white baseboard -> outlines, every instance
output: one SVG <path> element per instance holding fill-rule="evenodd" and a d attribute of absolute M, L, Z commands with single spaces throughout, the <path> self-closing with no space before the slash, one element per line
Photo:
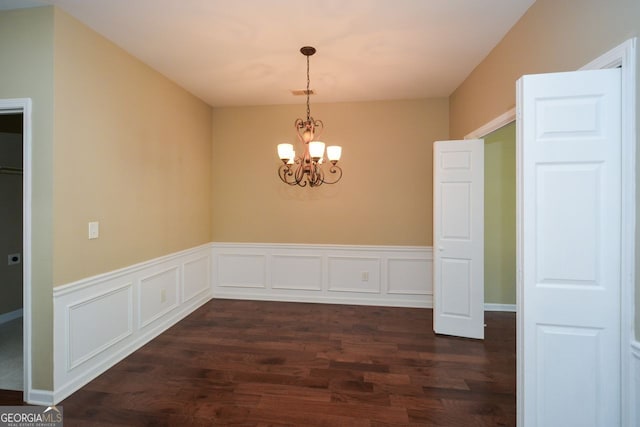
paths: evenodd
<path fill-rule="evenodd" d="M 640 342 L 632 340 L 630 349 L 631 355 L 631 384 L 629 392 L 630 395 L 628 400 L 629 402 L 628 408 L 629 414 L 629 426 L 640 427 Z"/>
<path fill-rule="evenodd" d="M 485 311 L 502 312 L 514 312 L 514 314 L 517 310 L 517 305 L 515 304 L 505 304 L 489 303 L 485 303 L 484 305 Z"/>
<path fill-rule="evenodd" d="M 122 269 L 54 288 L 54 391 L 51 396 L 54 403 L 58 403 L 149 341 L 211 299 L 211 246 L 209 244 L 155 259 Z"/>
<path fill-rule="evenodd" d="M 213 271 L 213 297 L 221 298 L 368 305 L 400 306 L 405 307 L 432 307 L 432 247 L 394 246 L 319 245 L 212 243 Z"/>
<path fill-rule="evenodd" d="M 1 314 L 0 315 L 0 324 L 6 323 L 21 317 L 23 317 L 23 309 L 22 308 L 9 312 Z"/>
<path fill-rule="evenodd" d="M 31 389 L 26 397 L 26 403 L 33 405 L 48 406 L 54 405 L 54 393 L 51 391 L 45 390 Z"/>

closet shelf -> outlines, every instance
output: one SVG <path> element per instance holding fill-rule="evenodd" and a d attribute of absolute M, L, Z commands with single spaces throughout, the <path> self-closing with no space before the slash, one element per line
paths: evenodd
<path fill-rule="evenodd" d="M 22 175 L 23 173 L 23 169 L 21 168 L 10 167 L 0 166 L 0 175 L 4 174 L 7 175 Z"/>

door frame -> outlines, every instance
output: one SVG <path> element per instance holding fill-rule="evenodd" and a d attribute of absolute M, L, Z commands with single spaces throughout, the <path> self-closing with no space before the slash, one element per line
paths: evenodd
<path fill-rule="evenodd" d="M 637 37 L 629 39 L 583 66 L 578 70 L 589 70 L 621 67 L 622 101 L 621 109 L 622 127 L 622 163 L 621 178 L 622 182 L 621 255 L 621 311 L 620 315 L 621 325 L 621 391 L 622 425 L 630 425 L 640 415 L 634 405 L 634 391 L 632 378 L 630 345 L 635 341 L 634 315 L 635 307 L 635 252 L 636 212 L 636 85 Z M 468 134 L 464 139 L 478 139 L 516 120 L 516 111 L 514 107 Z M 520 385 L 522 381 L 518 378 L 517 402 L 519 426 L 522 422 L 520 415 L 522 406 Z M 517 312 L 521 309 L 521 292 L 517 291 Z M 522 335 L 522 327 L 517 325 L 517 334 Z M 518 354 L 523 352 L 519 342 L 517 349 Z"/>
<path fill-rule="evenodd" d="M 621 407 L 622 411 L 621 418 L 622 426 L 631 425 L 637 416 L 634 401 L 634 390 L 632 377 L 630 344 L 635 340 L 634 314 L 635 308 L 634 290 L 635 286 L 635 244 L 636 222 L 636 54 L 636 38 L 628 40 L 579 69 L 586 70 L 613 68 L 621 67 L 622 98 L 621 103 L 621 141 L 622 145 L 621 180 L 621 302 Z"/>
<path fill-rule="evenodd" d="M 23 400 L 27 403 L 32 387 L 32 359 L 31 355 L 32 343 L 32 312 L 31 308 L 32 292 L 31 282 L 32 262 L 31 244 L 32 238 L 32 131 L 32 102 L 30 98 L 20 98 L 18 99 L 0 99 L 0 114 L 21 113 L 23 117 L 23 216 L 23 245 L 22 252 L 23 274 Z"/>

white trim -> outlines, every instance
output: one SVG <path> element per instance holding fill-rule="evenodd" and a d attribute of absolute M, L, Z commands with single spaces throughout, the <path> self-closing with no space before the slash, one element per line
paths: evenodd
<path fill-rule="evenodd" d="M 47 390 L 31 389 L 29 396 L 29 400 L 26 402 L 32 405 L 49 406 L 54 405 L 54 392 Z"/>
<path fill-rule="evenodd" d="M 219 298 L 278 301 L 345 304 L 432 308 L 432 266 L 433 252 L 431 247 L 421 246 L 380 246 L 258 243 L 212 243 L 213 274 L 212 278 L 213 296 Z M 314 280 L 306 280 L 298 284 L 289 275 L 303 277 L 309 266 L 309 260 L 316 260 L 312 264 Z"/>
<path fill-rule="evenodd" d="M 211 244 L 206 244 L 109 272 L 84 279 L 53 289 L 54 326 L 53 382 L 52 403 L 58 403 L 152 339 L 191 313 L 211 299 L 211 271 L 210 264 Z M 180 296 L 189 284 L 185 284 L 185 268 L 195 262 L 206 262 L 202 269 L 192 269 L 188 277 L 199 289 L 204 284 L 204 288 L 185 301 Z M 143 293 L 141 289 L 146 281 L 168 274 L 172 277 L 171 283 L 160 280 L 157 284 L 151 282 Z M 175 302 L 161 300 L 167 284 L 174 288 Z M 142 319 L 142 308 L 141 301 L 143 297 L 147 299 L 148 319 Z M 32 396 L 28 402 L 35 403 L 42 400 Z"/>
<path fill-rule="evenodd" d="M 515 107 L 495 118 L 489 122 L 478 128 L 465 136 L 464 139 L 480 139 L 514 121 L 516 117 L 516 109 Z"/>
<path fill-rule="evenodd" d="M 635 302 L 634 298 L 635 276 L 636 184 L 635 178 L 636 172 L 636 38 L 632 38 L 623 43 L 582 67 L 581 70 L 603 69 L 621 67 L 622 95 L 621 117 L 622 141 L 621 194 L 622 198 L 621 239 L 621 311 L 620 315 L 621 329 L 622 426 L 631 425 L 627 418 L 635 404 L 631 399 L 633 389 L 631 365 L 632 361 L 627 346 L 635 340 L 634 324 Z"/>
<path fill-rule="evenodd" d="M 634 426 L 632 427 L 640 426 L 640 342 L 632 340 L 630 348 L 630 353 L 629 357 L 631 361 L 631 383 L 629 399 L 627 426 Z"/>
<path fill-rule="evenodd" d="M 516 326 L 516 426 L 524 426 L 524 391 L 523 387 L 524 371 L 524 361 L 522 356 L 524 353 L 524 323 L 522 320 L 524 304 L 524 293 L 522 289 L 523 283 L 522 265 L 524 261 L 524 256 L 521 245 L 518 243 L 522 241 L 523 229 L 523 225 L 520 219 L 520 215 L 516 214 L 516 303 L 517 307 Z M 522 126 L 516 126 L 516 172 L 522 170 L 522 147 L 517 142 L 523 138 Z M 523 191 L 523 180 L 519 173 L 516 173 L 516 206 L 517 212 L 522 209 L 523 201 L 522 197 Z M 516 86 L 516 104 L 520 103 L 522 98 L 522 89 L 519 83 Z M 520 112 L 516 109 L 516 120 L 521 120 Z"/>
<path fill-rule="evenodd" d="M 485 311 L 500 312 L 513 312 L 513 313 L 517 312 L 517 305 L 515 304 L 505 304 L 489 303 L 485 303 L 484 306 Z"/>
<path fill-rule="evenodd" d="M 22 252 L 23 272 L 23 380 L 24 387 L 23 396 L 24 401 L 31 402 L 31 396 L 38 396 L 40 392 L 32 389 L 32 359 L 31 355 L 32 341 L 32 320 L 31 311 L 32 289 L 32 252 L 31 248 L 32 232 L 32 100 L 28 98 L 20 98 L 16 99 L 0 99 L 0 113 L 23 113 L 23 248 Z"/>
<path fill-rule="evenodd" d="M 216 293 L 213 298 L 218 299 L 229 299 L 238 300 L 261 301 L 288 302 L 303 303 L 335 304 L 344 305 L 359 305 L 389 307 L 416 308 L 426 308 L 431 309 L 433 306 L 431 295 L 423 300 L 419 301 L 407 299 L 382 301 L 377 298 L 368 298 L 364 296 L 352 297 L 353 296 L 339 297 L 330 297 L 316 296 L 312 298 L 292 295 L 273 295 L 265 293 L 244 294 L 230 293 Z"/>
<path fill-rule="evenodd" d="M 20 309 L 14 310 L 10 312 L 4 313 L 0 315 L 0 324 L 6 323 L 19 318 L 23 317 L 23 310 L 21 307 Z"/>
<path fill-rule="evenodd" d="M 627 62 L 634 59 L 628 55 L 634 56 L 632 51 L 635 49 L 635 38 L 631 38 L 617 46 L 595 59 L 579 68 L 578 70 L 589 70 L 604 69 L 629 66 L 632 65 Z"/>
<path fill-rule="evenodd" d="M 355 252 L 370 251 L 377 252 L 381 251 L 388 252 L 398 252 L 432 250 L 430 246 L 411 246 L 389 245 L 357 245 L 335 244 L 309 244 L 287 243 L 245 243 L 213 242 L 211 244 L 214 249 L 239 249 L 244 250 L 249 247 L 260 250 L 275 249 L 281 249 L 302 250 L 307 249 L 318 250 Z"/>

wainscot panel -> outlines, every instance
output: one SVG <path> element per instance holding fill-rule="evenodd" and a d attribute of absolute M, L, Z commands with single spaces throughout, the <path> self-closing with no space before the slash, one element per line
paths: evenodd
<path fill-rule="evenodd" d="M 322 257 L 318 256 L 300 255 L 291 254 L 287 255 L 283 254 L 274 254 L 272 258 L 273 264 L 271 279 L 272 287 L 275 289 L 305 290 L 322 291 Z"/>
<path fill-rule="evenodd" d="M 140 279 L 140 284 L 138 288 L 139 296 L 138 300 L 139 306 L 139 328 L 143 328 L 178 306 L 179 282 L 179 275 L 178 266 L 174 266 L 166 270 Z"/>
<path fill-rule="evenodd" d="M 433 277 L 433 263 L 425 263 L 423 259 L 401 258 L 388 258 L 388 277 L 387 281 L 389 285 L 388 293 L 393 294 L 412 294 L 427 295 L 432 293 L 431 287 L 426 288 L 420 279 L 424 277 Z"/>
<path fill-rule="evenodd" d="M 266 262 L 264 254 L 244 253 L 237 253 L 233 251 L 222 254 L 214 259 L 215 270 L 219 285 L 234 288 L 265 288 L 266 278 Z"/>
<path fill-rule="evenodd" d="M 432 308 L 432 247 L 280 244 L 212 243 L 213 267 L 213 296 L 217 298 L 227 298 L 328 303 Z"/>
<path fill-rule="evenodd" d="M 328 277 L 329 275 L 328 290 L 332 292 L 375 293 L 381 293 L 380 273 L 381 265 L 381 257 L 341 256 L 328 256 Z"/>
<path fill-rule="evenodd" d="M 66 312 L 67 316 L 66 323 L 68 330 L 66 334 L 69 340 L 67 369 L 72 369 L 129 336 L 133 333 L 133 300 L 132 283 L 128 282 L 123 285 L 86 300 L 77 302 L 68 306 Z M 100 331 L 99 335 L 93 331 Z"/>
<path fill-rule="evenodd" d="M 211 288 L 210 261 L 210 255 L 207 253 L 206 255 L 184 263 L 183 265 L 182 294 L 181 296 L 183 304 L 196 297 L 200 296 L 204 293 L 210 293 Z"/>
<path fill-rule="evenodd" d="M 207 244 L 59 287 L 54 288 L 54 385 L 53 400 L 56 404 L 211 299 L 211 245 Z"/>

